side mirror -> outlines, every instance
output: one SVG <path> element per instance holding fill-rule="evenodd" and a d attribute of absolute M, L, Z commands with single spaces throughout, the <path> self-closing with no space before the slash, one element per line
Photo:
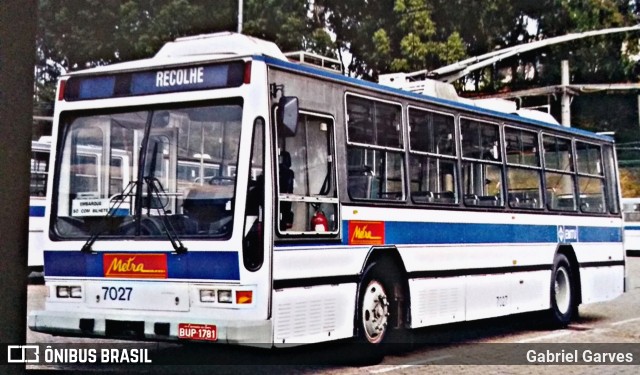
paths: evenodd
<path fill-rule="evenodd" d="M 276 115 L 279 135 L 285 137 L 291 137 L 295 136 L 297 128 L 299 111 L 298 110 L 298 97 L 290 97 L 282 96 L 279 101 Z"/>

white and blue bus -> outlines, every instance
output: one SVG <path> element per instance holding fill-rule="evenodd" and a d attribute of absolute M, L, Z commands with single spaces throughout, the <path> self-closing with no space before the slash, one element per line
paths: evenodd
<path fill-rule="evenodd" d="M 320 342 L 354 337 L 374 346 L 407 329 L 546 309 L 551 320 L 562 326 L 576 317 L 578 305 L 614 299 L 625 291 L 625 257 L 622 241 L 622 221 L 614 146 L 612 138 L 480 107 L 468 101 L 424 95 L 347 77 L 325 69 L 289 61 L 274 44 L 230 32 L 179 39 L 164 46 L 153 58 L 91 69 L 66 75 L 59 84 L 54 123 L 54 164 L 49 178 L 44 259 L 47 296 L 45 310 L 32 312 L 27 320 L 31 330 L 53 334 L 155 340 L 215 341 L 223 343 L 277 346 Z M 122 183 L 122 170 L 107 163 L 115 149 L 127 154 L 127 183 Z M 103 157 L 90 162 L 81 156 L 83 146 L 99 150 Z M 86 170 L 100 171 L 100 177 L 88 182 Z"/>
<path fill-rule="evenodd" d="M 43 233 L 46 226 L 44 217 L 45 213 L 47 181 L 49 164 L 51 141 L 50 137 L 45 136 L 36 141 L 32 141 L 31 152 L 30 187 L 29 222 L 28 251 L 28 268 L 29 272 L 35 272 L 35 275 L 39 275 L 43 269 L 43 252 L 44 240 Z"/>
<path fill-rule="evenodd" d="M 624 223 L 624 243 L 627 254 L 640 254 L 640 198 L 622 198 L 622 207 Z"/>
<path fill-rule="evenodd" d="M 40 276 L 43 270 L 44 257 L 43 253 L 45 237 L 44 233 L 47 228 L 45 217 L 45 208 L 47 200 L 47 186 L 50 158 L 51 136 L 43 136 L 37 141 L 32 141 L 31 154 L 29 224 L 28 268 L 31 275 Z M 96 183 L 101 174 L 102 163 L 98 160 L 102 157 L 101 150 L 95 148 L 82 146 L 78 148 L 79 162 L 93 167 L 87 168 L 79 175 L 91 183 Z M 111 158 L 111 163 L 109 167 L 111 171 L 112 189 L 119 191 L 128 183 L 128 156 L 120 150 L 114 149 Z"/>

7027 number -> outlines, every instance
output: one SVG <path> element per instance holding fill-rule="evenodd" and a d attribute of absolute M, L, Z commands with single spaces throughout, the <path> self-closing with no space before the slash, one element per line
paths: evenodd
<path fill-rule="evenodd" d="M 124 301 L 129 301 L 132 291 L 132 287 L 108 287 L 104 286 L 106 287 L 102 287 L 103 295 L 103 300 Z"/>

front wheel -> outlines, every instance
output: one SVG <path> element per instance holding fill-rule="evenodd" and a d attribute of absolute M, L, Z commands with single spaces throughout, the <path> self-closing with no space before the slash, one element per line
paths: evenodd
<path fill-rule="evenodd" d="M 404 307 L 404 291 L 402 275 L 394 263 L 387 260 L 379 260 L 368 265 L 363 275 L 359 286 L 355 324 L 357 328 L 357 337 L 359 342 L 364 343 L 371 347 L 380 347 L 386 343 L 397 340 L 402 340 L 401 335 L 404 331 L 401 327 L 403 321 Z"/>
<path fill-rule="evenodd" d="M 554 261 L 550 290 L 551 301 L 550 319 L 552 324 L 556 326 L 565 326 L 575 318 L 577 314 L 576 291 L 572 268 L 566 256 L 562 254 L 556 254 Z"/>
<path fill-rule="evenodd" d="M 389 298 L 385 287 L 382 281 L 375 278 L 371 278 L 361 292 L 361 299 L 360 320 L 362 336 L 369 344 L 379 344 L 385 337 L 389 328 L 389 318 L 390 314 L 389 307 Z"/>

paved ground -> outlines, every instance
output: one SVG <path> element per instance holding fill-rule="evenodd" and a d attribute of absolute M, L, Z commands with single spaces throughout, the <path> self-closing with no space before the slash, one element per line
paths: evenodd
<path fill-rule="evenodd" d="M 557 374 L 636 374 L 640 372 L 640 366 L 599 364 L 595 362 L 589 365 L 568 365 L 573 362 L 570 355 L 576 352 L 580 358 L 596 361 L 592 353 L 619 353 L 633 356 L 634 363 L 640 363 L 640 258 L 631 256 L 628 260 L 628 274 L 632 283 L 629 292 L 613 301 L 580 307 L 580 319 L 565 329 L 552 330 L 541 324 L 539 314 L 529 314 L 421 329 L 412 334 L 412 345 L 390 348 L 392 353 L 385 356 L 380 362 L 372 364 L 369 353 L 362 347 L 349 343 L 341 342 L 274 351 L 237 347 L 201 345 L 179 346 L 171 344 L 135 343 L 141 347 L 148 348 L 155 363 L 196 362 L 205 364 L 196 366 L 94 366 L 75 367 L 59 366 L 54 368 L 66 370 L 75 369 L 122 372 L 131 371 L 153 374 L 176 373 L 205 374 L 222 372 L 227 373 L 253 374 L 264 372 L 284 374 L 388 374 L 392 375 L 433 373 L 462 374 Z M 97 343 L 92 339 L 62 338 L 28 331 L 28 343 Z M 30 285 L 28 293 L 28 311 L 44 308 L 45 287 L 41 285 Z M 528 351 L 537 361 L 547 358 L 548 352 L 565 360 L 566 365 L 550 365 L 546 363 L 526 365 Z M 102 343 L 123 342 L 111 340 L 98 340 Z"/>

